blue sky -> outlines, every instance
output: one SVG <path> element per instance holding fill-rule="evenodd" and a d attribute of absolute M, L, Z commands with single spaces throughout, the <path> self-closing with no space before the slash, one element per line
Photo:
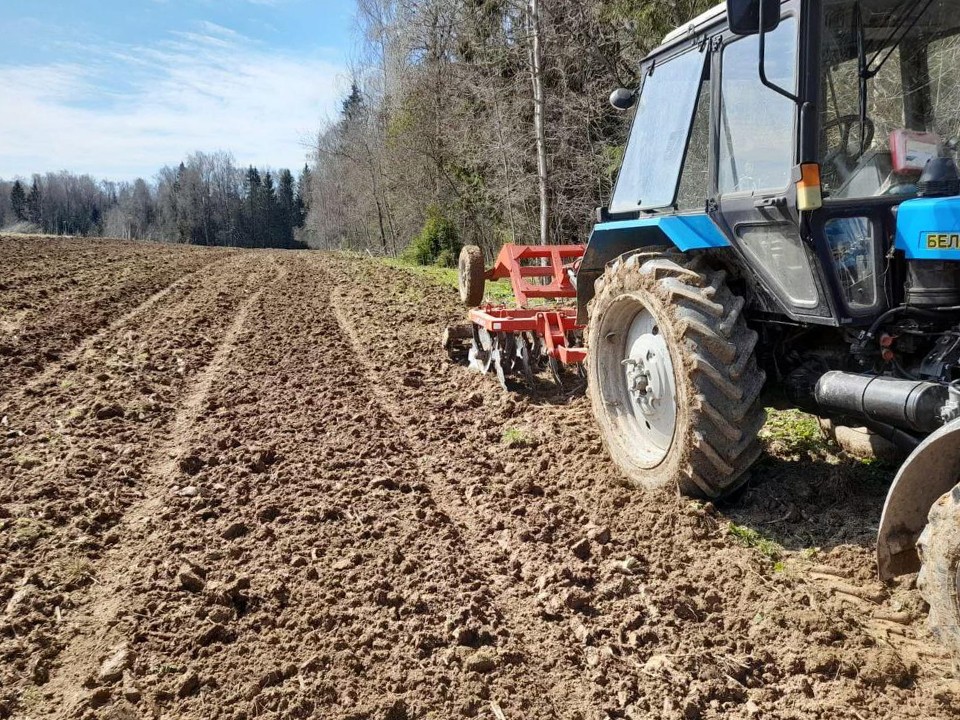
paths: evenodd
<path fill-rule="evenodd" d="M 334 116 L 349 85 L 349 61 L 354 38 L 352 0 L 0 0 L 0 179 L 64 169 L 110 179 L 151 178 L 162 165 L 175 164 L 195 150 L 232 152 L 239 164 L 297 168 L 304 164 L 309 144 L 322 125 Z"/>

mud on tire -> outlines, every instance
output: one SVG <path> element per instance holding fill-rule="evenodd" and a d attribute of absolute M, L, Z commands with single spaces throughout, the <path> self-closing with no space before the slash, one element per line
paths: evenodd
<path fill-rule="evenodd" d="M 466 306 L 472 308 L 480 305 L 484 297 L 485 281 L 485 271 L 483 255 L 479 246 L 469 245 L 463 247 L 460 253 L 458 263 L 458 273 L 459 289 L 461 300 Z"/>
<path fill-rule="evenodd" d="M 918 578 L 918 588 L 923 598 L 929 605 L 928 623 L 932 632 L 951 653 L 960 662 L 960 484 L 937 500 L 930 511 L 927 524 L 917 543 L 922 565 Z"/>
<path fill-rule="evenodd" d="M 685 495 L 715 498 L 731 492 L 745 481 L 745 473 L 762 451 L 757 435 L 766 418 L 759 397 L 766 377 L 753 356 L 759 336 L 746 326 L 741 314 L 745 301 L 728 290 L 725 271 L 711 269 L 701 256 L 690 257 L 670 250 L 626 255 L 613 262 L 596 284 L 596 295 L 591 303 L 588 336 L 588 393 L 609 455 L 634 485 L 646 488 L 677 487 Z M 649 425 L 624 395 L 629 381 L 618 368 L 627 353 L 628 332 L 637 324 L 629 319 L 631 311 L 638 318 L 642 308 L 653 318 L 652 335 L 662 334 L 672 364 L 676 403 L 675 424 L 671 441 L 652 458 L 641 451 Z"/>

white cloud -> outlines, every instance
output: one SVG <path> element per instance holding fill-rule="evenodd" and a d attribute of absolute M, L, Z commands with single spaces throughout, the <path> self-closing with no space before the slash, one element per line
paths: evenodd
<path fill-rule="evenodd" d="M 153 175 L 160 166 L 177 162 L 194 150 L 229 150 L 241 164 L 297 167 L 305 162 L 305 143 L 335 111 L 347 75 L 342 67 L 322 57 L 299 57 L 270 51 L 228 28 L 204 22 L 195 31 L 178 33 L 165 42 L 152 45 L 87 48 L 84 62 L 25 66 L 0 66 L 0 178 L 63 169 L 119 179 Z"/>

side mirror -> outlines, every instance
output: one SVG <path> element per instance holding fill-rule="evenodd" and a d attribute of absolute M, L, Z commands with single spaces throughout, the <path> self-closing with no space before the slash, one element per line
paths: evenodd
<path fill-rule="evenodd" d="M 776 29 L 780 21 L 780 0 L 727 0 L 727 12 L 729 28 L 732 33 L 739 36 L 757 35 L 761 32 L 760 24 L 761 2 L 763 13 L 763 32 L 771 32 Z"/>
<path fill-rule="evenodd" d="M 610 104 L 616 109 L 622 111 L 628 110 L 635 105 L 637 97 L 636 91 L 623 88 L 618 88 L 611 93 L 609 100 Z"/>

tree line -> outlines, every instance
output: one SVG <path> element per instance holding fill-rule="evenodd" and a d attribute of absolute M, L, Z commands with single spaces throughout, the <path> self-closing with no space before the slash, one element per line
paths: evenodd
<path fill-rule="evenodd" d="M 204 245 L 294 248 L 304 245 L 296 238 L 306 219 L 311 170 L 306 166 L 297 178 L 286 168 L 275 173 L 253 167 L 239 169 L 230 154 L 196 152 L 175 167 L 163 167 L 152 184 L 140 178 L 132 182 L 98 181 L 89 176 L 64 172 L 33 176 L 30 180 L 0 181 L 0 228 L 29 232 L 158 240 Z"/>
<path fill-rule="evenodd" d="M 490 255 L 504 242 L 574 242 L 586 239 L 595 209 L 607 199 L 622 156 L 629 116 L 617 113 L 606 103 L 610 92 L 618 86 L 637 87 L 639 61 L 669 30 L 711 7 L 713 0 L 357 0 L 360 42 L 354 82 L 337 118 L 319 132 L 313 162 L 305 236 L 316 247 L 360 249 L 387 255 L 423 256 L 431 247 L 449 261 L 449 238 L 480 245 Z M 445 241 L 432 236 L 433 228 L 443 228 Z"/>

